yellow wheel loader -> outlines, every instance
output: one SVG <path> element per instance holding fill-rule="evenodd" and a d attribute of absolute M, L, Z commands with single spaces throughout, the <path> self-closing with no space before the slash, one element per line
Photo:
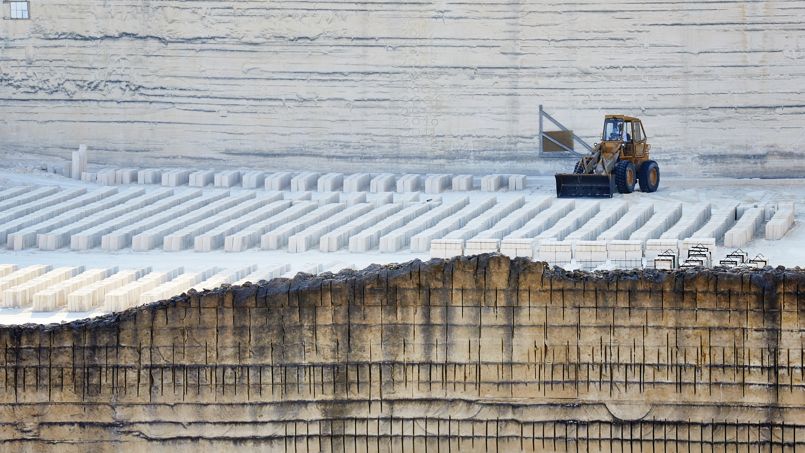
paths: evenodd
<path fill-rule="evenodd" d="M 647 142 L 647 138 L 640 119 L 622 115 L 606 115 L 604 123 L 602 141 L 594 145 L 590 154 L 581 158 L 576 164 L 572 174 L 555 174 L 557 195 L 561 198 L 584 197 L 611 198 L 616 191 L 623 194 L 632 193 L 639 182 L 641 192 L 655 192 L 658 188 L 660 180 L 660 171 L 656 162 L 650 159 L 649 151 L 651 147 Z"/>

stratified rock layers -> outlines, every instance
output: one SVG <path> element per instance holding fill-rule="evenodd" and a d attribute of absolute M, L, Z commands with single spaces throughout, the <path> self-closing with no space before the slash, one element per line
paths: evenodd
<path fill-rule="evenodd" d="M 67 157 L 81 142 L 90 146 L 90 163 L 149 166 L 195 165 L 327 171 L 530 173 L 572 168 L 565 162 L 546 163 L 537 158 L 538 104 L 542 104 L 561 121 L 591 142 L 597 141 L 604 113 L 621 113 L 642 117 L 654 153 L 665 174 L 799 177 L 805 172 L 803 117 L 805 113 L 805 10 L 799 0 L 760 1 L 496 2 L 466 2 L 174 1 L 149 2 L 126 0 L 111 2 L 55 0 L 31 3 L 31 20 L 3 20 L 0 29 L 0 152 Z"/>
<path fill-rule="evenodd" d="M 62 325 L 5 327 L 0 332 L 4 365 L 0 373 L 0 437 L 5 451 L 194 451 L 233 447 L 246 450 L 312 451 L 640 451 L 725 448 L 729 451 L 805 447 L 802 323 L 805 319 L 805 274 L 797 270 L 664 272 L 567 273 L 525 260 L 488 256 L 392 266 L 284 280 L 186 295 L 95 320 Z"/>

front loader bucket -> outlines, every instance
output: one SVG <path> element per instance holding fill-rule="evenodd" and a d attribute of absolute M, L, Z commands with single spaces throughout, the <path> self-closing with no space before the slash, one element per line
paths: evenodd
<path fill-rule="evenodd" d="M 584 197 L 595 198 L 611 198 L 616 190 L 614 178 L 609 175 L 583 174 L 555 174 L 557 197 L 562 198 L 580 198 Z"/>

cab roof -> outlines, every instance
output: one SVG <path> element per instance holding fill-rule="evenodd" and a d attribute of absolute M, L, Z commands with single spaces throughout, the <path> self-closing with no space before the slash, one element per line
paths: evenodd
<path fill-rule="evenodd" d="M 633 121 L 640 122 L 640 119 L 635 117 L 626 116 L 626 115 L 611 114 L 605 116 L 605 119 L 619 119 L 625 121 Z"/>

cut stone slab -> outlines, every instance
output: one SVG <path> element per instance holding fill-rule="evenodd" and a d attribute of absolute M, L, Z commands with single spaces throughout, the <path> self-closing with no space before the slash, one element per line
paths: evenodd
<path fill-rule="evenodd" d="M 211 170 L 201 170 L 193 172 L 189 176 L 189 186 L 194 187 L 204 187 L 213 184 L 215 176 L 215 171 Z"/>

